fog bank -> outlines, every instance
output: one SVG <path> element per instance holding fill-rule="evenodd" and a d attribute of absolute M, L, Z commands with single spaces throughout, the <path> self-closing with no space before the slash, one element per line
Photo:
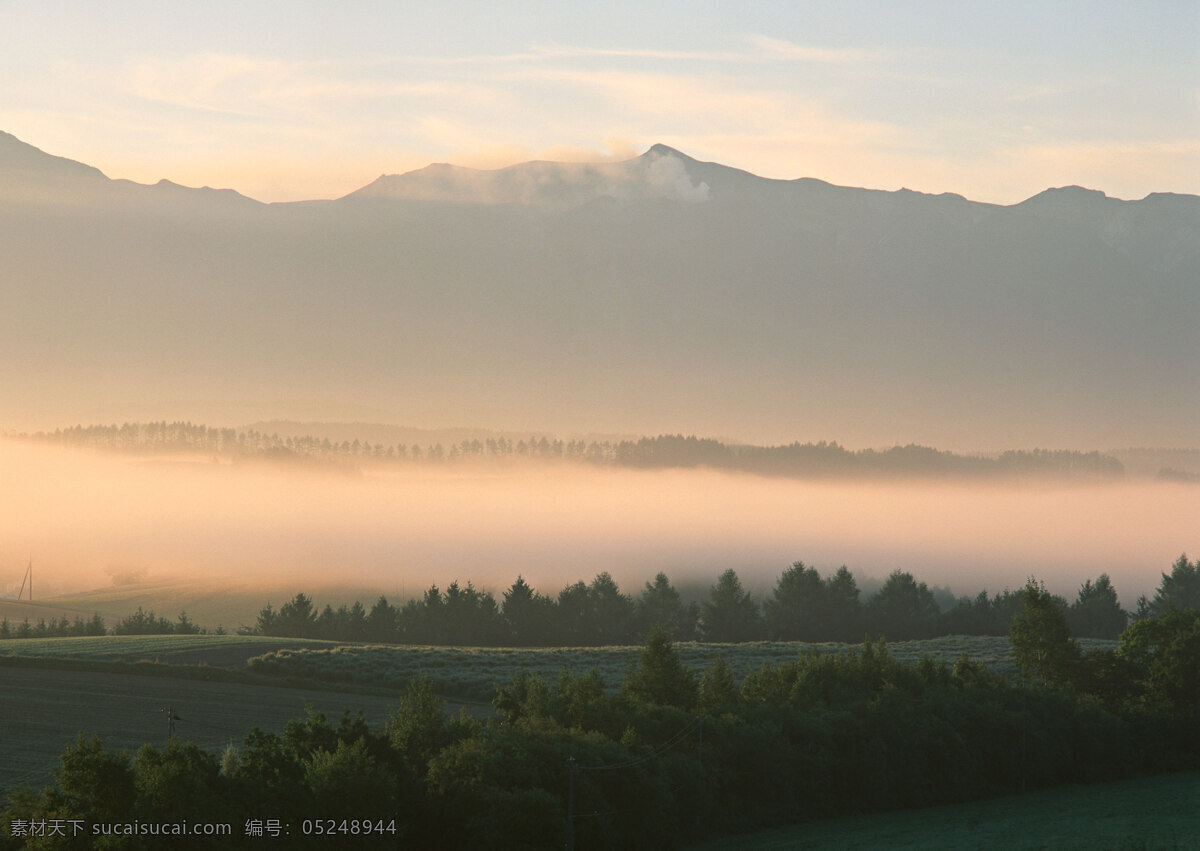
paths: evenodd
<path fill-rule="evenodd" d="M 40 597 L 95 588 L 127 579 L 213 581 L 295 590 L 354 584 L 407 595 L 457 579 L 501 593 L 519 573 L 546 594 L 609 570 L 627 593 L 635 593 L 661 569 L 678 585 L 711 585 L 722 570 L 733 567 L 757 596 L 769 592 L 782 569 L 799 559 L 827 573 L 846 563 L 861 581 L 903 568 L 930 585 L 949 586 L 957 595 L 1019 587 L 1032 574 L 1072 600 L 1082 581 L 1107 571 L 1128 609 L 1142 593 L 1150 594 L 1179 553 L 1200 551 L 1200 486 L 1145 482 L 1101 484 L 815 483 L 700 471 L 629 471 L 519 462 L 369 471 L 357 476 L 263 464 L 233 465 L 186 459 L 129 457 L 0 441 L 0 593 L 16 594 L 28 559 L 34 561 Z"/>

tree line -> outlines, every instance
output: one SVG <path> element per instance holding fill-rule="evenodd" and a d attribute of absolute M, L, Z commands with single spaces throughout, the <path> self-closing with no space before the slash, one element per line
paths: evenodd
<path fill-rule="evenodd" d="M 554 682 L 522 671 L 497 688 L 492 719 L 451 716 L 425 680 L 415 680 L 381 728 L 347 713 L 336 725 L 318 713 L 288 723 L 280 735 L 253 729 L 240 744 L 215 753 L 173 737 L 164 748 L 147 744 L 130 756 L 83 735 L 63 753 L 53 786 L 9 792 L 0 847 L 91 847 L 87 841 L 44 836 L 47 822 L 77 818 L 88 832 L 94 825 L 228 822 L 235 828 L 232 837 L 172 836 L 171 848 L 259 847 L 271 830 L 288 830 L 288 847 L 337 847 L 538 848 L 671 848 L 719 835 L 832 816 L 955 803 L 1069 783 L 1102 781 L 1200 767 L 1200 611 L 1168 607 L 1126 629 L 1118 649 L 1081 654 L 1069 636 L 1064 613 L 1040 584 L 1032 579 L 1022 590 L 1010 640 L 1025 674 L 1008 680 L 963 657 L 952 667 L 927 657 L 912 666 L 896 661 L 881 640 L 846 654 L 822 654 L 814 649 L 736 680 L 719 655 L 699 678 L 682 663 L 665 628 L 655 628 L 615 689 L 592 672 L 562 671 Z M 124 836 L 103 847 L 162 848 L 161 837 Z M 333 837 L 302 829 L 315 817 L 332 826 Z"/>
<path fill-rule="evenodd" d="M 65 615 L 46 621 L 43 617 L 34 625 L 27 618 L 19 623 L 11 623 L 7 617 L 0 621 L 0 640 L 9 639 L 119 635 L 175 634 L 179 635 L 208 633 L 208 629 L 193 622 L 184 610 L 175 621 L 156 615 L 153 610 L 145 611 L 140 605 L 136 612 L 119 619 L 110 630 L 98 612 L 85 621 L 80 615 L 71 620 Z M 224 634 L 223 627 L 218 627 L 214 634 Z"/>
<path fill-rule="evenodd" d="M 662 572 L 635 597 L 623 593 L 607 571 L 596 576 L 590 584 L 579 581 L 550 596 L 539 593 L 520 576 L 498 599 L 490 592 L 454 582 L 443 592 L 435 584 L 420 597 L 395 607 L 382 595 L 369 608 L 362 603 L 321 608 L 304 592 L 275 609 L 270 603 L 260 611 L 255 625 L 241 630 L 253 634 L 363 642 L 459 646 L 591 646 L 641 643 L 655 626 L 662 626 L 674 641 L 737 642 L 758 640 L 855 642 L 867 635 L 894 641 L 931 638 L 943 635 L 1006 635 L 1023 602 L 1020 590 L 961 599 L 943 612 L 930 589 L 907 572 L 894 571 L 875 595 L 864 601 L 853 575 L 845 566 L 823 578 L 816 569 L 797 561 L 782 573 L 770 595 L 759 603 L 742 585 L 734 569 L 723 572 L 704 600 L 687 602 Z M 1084 582 L 1073 602 L 1050 595 L 1073 637 L 1116 639 L 1131 621 L 1106 573 Z M 1137 621 L 1173 608 L 1200 609 L 1200 559 L 1193 563 L 1181 554 L 1151 600 L 1142 597 L 1133 616 Z"/>
<path fill-rule="evenodd" d="M 608 572 L 601 573 L 589 584 L 579 581 L 552 596 L 541 595 L 519 576 L 498 602 L 492 593 L 454 582 L 443 592 L 433 585 L 421 598 L 395 607 L 382 595 L 368 610 L 361 602 L 318 610 L 312 598 L 302 592 L 276 610 L 269 604 L 260 611 L 254 626 L 238 630 L 244 634 L 316 638 L 339 641 L 457 646 L 594 646 L 641 643 L 654 626 L 663 626 L 674 640 L 725 642 L 761 640 L 854 642 L 866 635 L 897 641 L 952 635 L 1006 635 L 1022 603 L 1021 591 L 963 597 L 943 611 L 930 589 L 907 572 L 894 571 L 877 593 L 863 603 L 855 578 L 845 565 L 824 579 L 814 568 L 797 561 L 781 574 L 770 596 L 758 604 L 743 587 L 735 571 L 726 570 L 709 590 L 707 601 L 687 602 L 662 572 L 635 597 L 623 594 Z M 1200 610 L 1200 559 L 1190 563 L 1185 553 L 1164 574 L 1153 598 L 1140 597 L 1134 613 L 1124 611 L 1107 573 L 1083 583 L 1073 603 L 1055 594 L 1049 597 L 1063 614 L 1072 637 L 1116 639 L 1127 625 L 1173 609 Z M 36 622 L 0 620 L 0 639 L 114 635 L 207 634 L 209 629 L 196 623 L 182 610 L 174 621 L 139 607 L 109 628 L 98 612 L 89 619 L 61 617 Z"/>
<path fill-rule="evenodd" d="M 532 458 L 636 469 L 701 468 L 809 478 L 935 476 L 1003 477 L 1048 475 L 1117 478 L 1125 472 L 1119 460 L 1096 452 L 1036 450 L 1010 450 L 995 456 L 961 455 L 918 445 L 897 446 L 884 450 L 849 450 L 835 442 L 799 443 L 766 447 L 735 444 L 677 434 L 618 441 L 570 440 L 534 435 L 525 438 L 491 437 L 446 444 L 387 444 L 303 436 L 282 437 L 250 429 L 214 428 L 187 422 L 162 422 L 77 426 L 24 436 L 31 439 L 66 445 L 140 452 L 185 452 L 237 459 L 308 460 L 340 463 L 447 462 L 476 459 Z"/>

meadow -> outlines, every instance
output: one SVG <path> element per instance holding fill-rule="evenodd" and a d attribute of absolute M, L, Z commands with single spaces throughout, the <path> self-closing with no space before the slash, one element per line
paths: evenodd
<path fill-rule="evenodd" d="M 563 669 L 577 677 L 595 668 L 611 691 L 624 677 L 640 648 L 457 648 L 335 644 L 321 641 L 240 636 L 187 635 L 10 640 L 0 661 L 0 712 L 11 735 L 0 746 L 0 788 L 49 783 L 59 753 L 82 732 L 101 735 L 107 749 L 134 751 L 144 743 L 165 744 L 168 708 L 176 714 L 175 732 L 213 752 L 238 745 L 253 726 L 274 732 L 313 709 L 336 721 L 344 711 L 362 711 L 368 724 L 377 730 L 400 704 L 406 687 L 419 676 L 427 679 L 435 692 L 452 699 L 447 710 L 466 709 L 478 718 L 490 716 L 495 688 L 523 670 L 555 682 Z M 1185 822 L 1194 812 L 1199 786 L 1194 773 L 1122 784 L 1053 790 L 1032 795 L 938 808 L 821 821 L 700 845 L 702 851 L 739 847 L 1086 847 L 1195 847 Z M 830 643 L 758 642 L 736 645 L 684 643 L 675 646 L 682 664 L 693 671 L 705 671 L 719 655 L 736 678 L 812 651 L 823 655 L 851 653 L 855 645 Z M 1016 672 L 1006 637 L 953 637 L 889 644 L 889 652 L 898 662 L 913 663 L 926 655 L 950 665 L 963 655 L 1000 673 Z M 723 754 L 718 723 L 705 764 L 710 770 L 737 756 L 738 748 Z M 1154 806 L 1144 806 L 1138 788 L 1153 789 Z M 1112 647 L 1116 642 L 1087 641 L 1085 647 Z M 818 807 L 807 818 L 849 809 L 824 810 Z M 219 682 L 197 681 L 196 676 L 227 679 Z"/>
<path fill-rule="evenodd" d="M 439 695 L 459 701 L 490 702 L 498 685 L 506 684 L 522 670 L 553 682 L 564 668 L 575 676 L 595 669 L 609 687 L 616 687 L 641 649 L 637 646 L 554 648 L 492 648 L 346 644 L 324 640 L 232 635 L 128 635 L 8 640 L 0 645 L 0 674 L 13 667 L 124 673 L 183 679 L 234 679 L 264 686 L 305 685 L 316 688 L 356 686 L 361 690 L 401 692 L 412 681 L 424 676 Z M 761 641 L 736 644 L 680 642 L 675 647 L 684 665 L 701 675 L 717 657 L 721 657 L 738 680 L 766 665 L 775 665 L 807 652 L 846 653 L 859 645 L 831 642 L 818 643 Z M 962 655 L 1003 675 L 1017 674 L 1008 638 L 997 636 L 946 636 L 933 639 L 890 643 L 887 650 L 900 662 L 915 663 L 926 654 L 950 666 Z M 1080 639 L 1082 648 L 1115 649 L 1117 641 Z"/>
<path fill-rule="evenodd" d="M 286 648 L 330 648 L 336 644 L 320 640 L 231 635 L 169 635 L 116 635 L 17 639 L 0 644 L 0 659 L 6 656 L 48 659 L 67 659 L 85 662 L 131 662 L 148 661 L 174 665 L 207 665 L 228 668 L 239 667 L 254 656 Z"/>
<path fill-rule="evenodd" d="M 306 680 L 377 685 L 400 688 L 421 675 L 430 681 L 436 692 L 461 699 L 491 700 L 497 684 L 506 683 L 522 669 L 553 683 L 564 669 L 575 675 L 595 669 L 610 688 L 617 686 L 640 647 L 532 648 L 460 648 L 363 645 L 344 645 L 336 647 L 280 648 L 249 659 L 248 669 L 262 674 Z M 698 674 L 704 673 L 718 656 L 722 658 L 738 681 L 765 664 L 774 665 L 811 651 L 822 653 L 848 653 L 859 645 L 839 643 L 763 642 L 731 644 L 683 642 L 674 645 L 683 664 Z M 949 636 L 927 640 L 890 643 L 887 650 L 900 662 L 915 663 L 925 654 L 950 666 L 962 655 L 1001 674 L 1016 674 L 1008 638 L 993 636 Z M 1118 642 L 1086 639 L 1079 642 L 1084 647 L 1115 648 Z"/>

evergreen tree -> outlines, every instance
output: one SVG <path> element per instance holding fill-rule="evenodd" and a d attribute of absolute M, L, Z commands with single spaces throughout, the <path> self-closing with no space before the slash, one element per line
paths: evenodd
<path fill-rule="evenodd" d="M 395 608 L 390 605 L 385 596 L 381 595 L 366 616 L 366 637 L 370 642 L 387 643 L 396 641 L 398 637 L 398 614 Z"/>
<path fill-rule="evenodd" d="M 828 640 L 831 631 L 826 586 L 815 569 L 807 566 L 802 562 L 796 562 L 781 574 L 772 596 L 763 603 L 765 625 L 768 635 L 773 639 L 789 641 L 793 640 L 810 641 Z"/>
<path fill-rule="evenodd" d="M 867 604 L 867 611 L 870 627 L 874 634 L 892 641 L 930 638 L 937 633 L 939 610 L 931 592 L 923 581 L 918 583 L 911 574 L 896 569 L 889 577 L 881 589 Z"/>
<path fill-rule="evenodd" d="M 696 704 L 698 693 L 696 677 L 682 662 L 674 648 L 667 630 L 660 625 L 652 629 L 636 662 L 632 662 L 628 673 L 620 688 L 622 694 L 652 703 L 688 709 Z"/>
<path fill-rule="evenodd" d="M 741 691 L 733 675 L 732 671 L 719 654 L 701 679 L 699 689 L 699 707 L 703 713 L 714 715 L 735 710 L 740 701 Z"/>
<path fill-rule="evenodd" d="M 634 603 L 629 597 L 621 593 L 617 584 L 608 572 L 602 572 L 596 576 L 588 590 L 590 615 L 593 620 L 592 631 L 598 644 L 605 645 L 626 644 L 632 639 L 632 617 L 634 610 Z"/>
<path fill-rule="evenodd" d="M 718 642 L 736 642 L 754 640 L 761 635 L 761 616 L 749 592 L 744 591 L 735 571 L 730 569 L 722 573 L 717 582 L 710 590 L 710 599 L 703 604 L 702 628 L 706 640 Z"/>
<path fill-rule="evenodd" d="M 1080 589 L 1077 600 L 1073 603 L 1068 613 L 1068 622 L 1073 636 L 1083 638 L 1117 639 L 1127 626 L 1129 618 L 1128 613 L 1121 608 L 1115 591 L 1107 574 L 1101 574 L 1094 583 L 1087 579 Z"/>
<path fill-rule="evenodd" d="M 315 637 L 317 633 L 317 613 L 311 599 L 302 593 L 297 593 L 293 599 L 281 606 L 273 622 L 273 635 L 307 638 Z"/>
<path fill-rule="evenodd" d="M 826 621 L 829 632 L 822 640 L 856 641 L 862 637 L 862 625 L 863 613 L 859 597 L 860 591 L 852 574 L 847 567 L 843 564 L 832 577 L 825 578 L 825 589 Z"/>
<path fill-rule="evenodd" d="M 1185 553 L 1172 566 L 1170 575 L 1163 573 L 1161 583 L 1153 600 L 1149 602 L 1148 613 L 1152 616 L 1160 615 L 1172 608 L 1184 611 L 1200 610 L 1200 559 L 1190 564 Z"/>
<path fill-rule="evenodd" d="M 553 631 L 554 605 L 552 600 L 537 592 L 519 575 L 512 585 L 503 595 L 502 616 L 506 633 L 506 641 L 518 646 L 534 646 L 554 643 Z"/>
<path fill-rule="evenodd" d="M 655 626 L 662 626 L 674 640 L 690 640 L 694 638 L 700 608 L 694 604 L 687 606 L 683 604 L 678 592 L 671 584 L 666 574 L 661 572 L 656 575 L 653 584 L 647 582 L 643 592 L 635 603 L 634 619 L 638 633 L 647 637 Z"/>

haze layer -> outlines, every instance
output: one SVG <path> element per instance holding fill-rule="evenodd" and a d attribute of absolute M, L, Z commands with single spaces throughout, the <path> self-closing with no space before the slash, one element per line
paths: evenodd
<path fill-rule="evenodd" d="M 41 597 L 137 579 L 269 589 L 275 600 L 301 590 L 350 584 L 404 597 L 457 580 L 500 592 L 520 574 L 548 594 L 608 570 L 628 593 L 637 593 L 661 569 L 678 585 L 708 588 L 730 566 L 759 594 L 767 592 L 790 562 L 803 560 L 827 573 L 846 563 L 862 581 L 904 568 L 931 585 L 950 586 L 958 595 L 1020 587 L 1031 574 L 1071 599 L 1083 580 L 1108 572 L 1127 607 L 1152 590 L 1180 552 L 1196 546 L 1194 519 L 1200 515 L 1200 486 L 1139 481 L 1092 483 L 809 482 L 700 471 L 631 471 L 523 461 L 377 468 L 357 477 L 262 463 L 224 464 L 188 458 L 143 458 L 52 448 L 0 440 L 0 475 L 5 484 L 0 513 L 0 564 L 10 566 L 0 592 L 15 594 L 28 557 L 36 562 Z"/>
<path fill-rule="evenodd" d="M 1129 203 L 1077 188 L 1048 191 L 1012 208 L 978 204 L 962 198 L 846 189 L 813 180 L 770 181 L 658 147 L 628 162 L 602 165 L 532 163 L 491 173 L 441 166 L 381 180 L 339 201 L 267 206 L 233 193 L 111 181 L 92 168 L 43 154 L 8 136 L 0 137 L 0 361 L 7 363 L 0 427 L 51 428 L 68 423 L 165 418 L 234 425 L 266 417 L 632 433 L 685 432 L 769 442 L 832 439 L 856 446 L 914 442 L 946 448 L 1191 446 L 1200 414 L 1200 351 L 1193 339 L 1200 308 L 1200 198 L 1162 194 Z"/>

